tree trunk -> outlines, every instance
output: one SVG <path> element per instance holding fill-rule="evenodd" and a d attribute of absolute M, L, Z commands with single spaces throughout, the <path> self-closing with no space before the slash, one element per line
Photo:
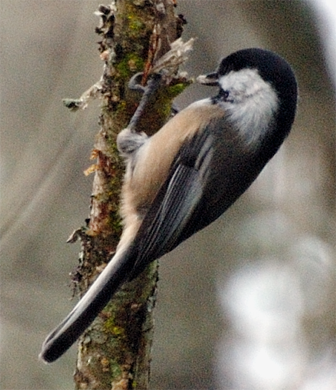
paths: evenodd
<path fill-rule="evenodd" d="M 101 80 L 82 96 L 79 100 L 67 99 L 63 102 L 71 109 L 85 108 L 88 98 L 98 94 L 102 100 L 100 120 L 101 129 L 97 135 L 92 157 L 98 160 L 86 173 L 95 172 L 90 211 L 87 226 L 80 229 L 71 237 L 70 242 L 80 238 L 82 245 L 79 268 L 73 278 L 77 290 L 83 295 L 114 253 L 121 231 L 121 223 L 118 210 L 120 190 L 124 168 L 116 147 L 116 137 L 119 131 L 126 127 L 138 104 L 139 94 L 128 89 L 128 81 L 134 73 L 144 71 L 144 79 L 158 58 L 170 49 L 170 44 L 181 35 L 183 21 L 174 14 L 174 6 L 171 0 L 149 2 L 144 0 L 118 0 L 107 6 L 101 5 L 96 13 L 101 19 L 96 31 L 100 36 L 100 56 L 104 63 L 104 71 Z M 113 298 L 80 339 L 75 377 L 76 389 L 147 389 L 149 381 L 150 354 L 153 336 L 153 308 L 155 304 L 155 294 L 158 277 L 157 262 L 154 262 L 136 279 L 126 284 Z M 140 122 L 148 133 L 155 133 L 165 121 L 170 111 L 171 101 L 174 96 L 171 93 L 167 99 L 159 99 L 151 105 L 151 113 Z"/>

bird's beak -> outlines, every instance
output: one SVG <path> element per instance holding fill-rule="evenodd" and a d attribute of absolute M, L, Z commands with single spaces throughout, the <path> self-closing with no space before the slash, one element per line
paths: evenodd
<path fill-rule="evenodd" d="M 216 73 L 210 73 L 210 74 L 198 76 L 196 80 L 200 83 L 204 85 L 211 86 L 217 86 L 218 84 L 218 74 Z"/>

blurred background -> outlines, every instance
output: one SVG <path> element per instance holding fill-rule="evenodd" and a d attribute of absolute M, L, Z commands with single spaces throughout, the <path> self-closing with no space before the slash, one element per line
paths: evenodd
<path fill-rule="evenodd" d="M 285 57 L 295 69 L 300 89 L 298 113 L 292 132 L 279 152 L 244 196 L 222 217 L 211 226 L 187 241 L 161 261 L 152 370 L 152 389 L 289 390 L 331 390 L 336 388 L 336 359 L 335 158 L 336 19 L 332 12 L 333 1 L 308 1 L 178 0 L 178 10 L 188 21 L 183 38 L 198 37 L 185 69 L 193 76 L 214 70 L 220 58 L 238 49 L 256 46 L 273 50 Z M 93 176 L 85 177 L 83 171 L 91 164 L 89 157 L 98 128 L 99 102 L 92 103 L 86 110 L 73 114 L 63 107 L 61 98 L 77 97 L 100 78 L 102 63 L 99 58 L 94 30 L 98 20 L 93 14 L 101 0 L 73 1 L 1 0 L 1 58 L 0 62 L 1 102 L 1 144 L 0 167 L 1 202 L 0 388 L 7 390 L 63 390 L 73 388 L 72 379 L 76 348 L 72 349 L 56 363 L 47 366 L 37 360 L 41 344 L 46 335 L 75 304 L 76 299 L 70 300 L 69 274 L 77 265 L 78 246 L 64 243 L 72 231 L 83 224 L 87 216 Z M 181 107 L 208 94 L 210 89 L 193 84 L 176 102 Z"/>

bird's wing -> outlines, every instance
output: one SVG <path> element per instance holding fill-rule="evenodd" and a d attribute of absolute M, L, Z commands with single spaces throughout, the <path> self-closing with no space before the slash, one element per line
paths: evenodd
<path fill-rule="evenodd" d="M 212 156 L 212 151 L 213 137 L 210 131 L 205 130 L 198 132 L 184 144 L 179 151 L 172 165 L 168 176 L 158 193 L 147 213 L 135 238 L 133 247 L 137 252 L 136 259 L 131 277 L 137 276 L 144 268 L 148 263 L 162 256 L 174 248 L 185 239 L 183 232 L 186 225 L 190 222 L 194 215 L 194 211 L 198 208 L 203 198 L 204 188 L 209 166 Z"/>

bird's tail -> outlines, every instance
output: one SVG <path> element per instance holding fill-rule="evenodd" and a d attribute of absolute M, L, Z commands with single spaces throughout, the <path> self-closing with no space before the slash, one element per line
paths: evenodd
<path fill-rule="evenodd" d="M 117 251 L 115 255 L 87 292 L 68 315 L 47 337 L 42 346 L 42 350 L 39 357 L 46 362 L 52 362 L 59 358 L 64 352 L 68 350 L 71 346 L 92 322 L 109 301 L 113 295 L 118 289 L 127 279 L 133 268 L 132 254 L 132 250 L 129 248 L 121 253 Z"/>

